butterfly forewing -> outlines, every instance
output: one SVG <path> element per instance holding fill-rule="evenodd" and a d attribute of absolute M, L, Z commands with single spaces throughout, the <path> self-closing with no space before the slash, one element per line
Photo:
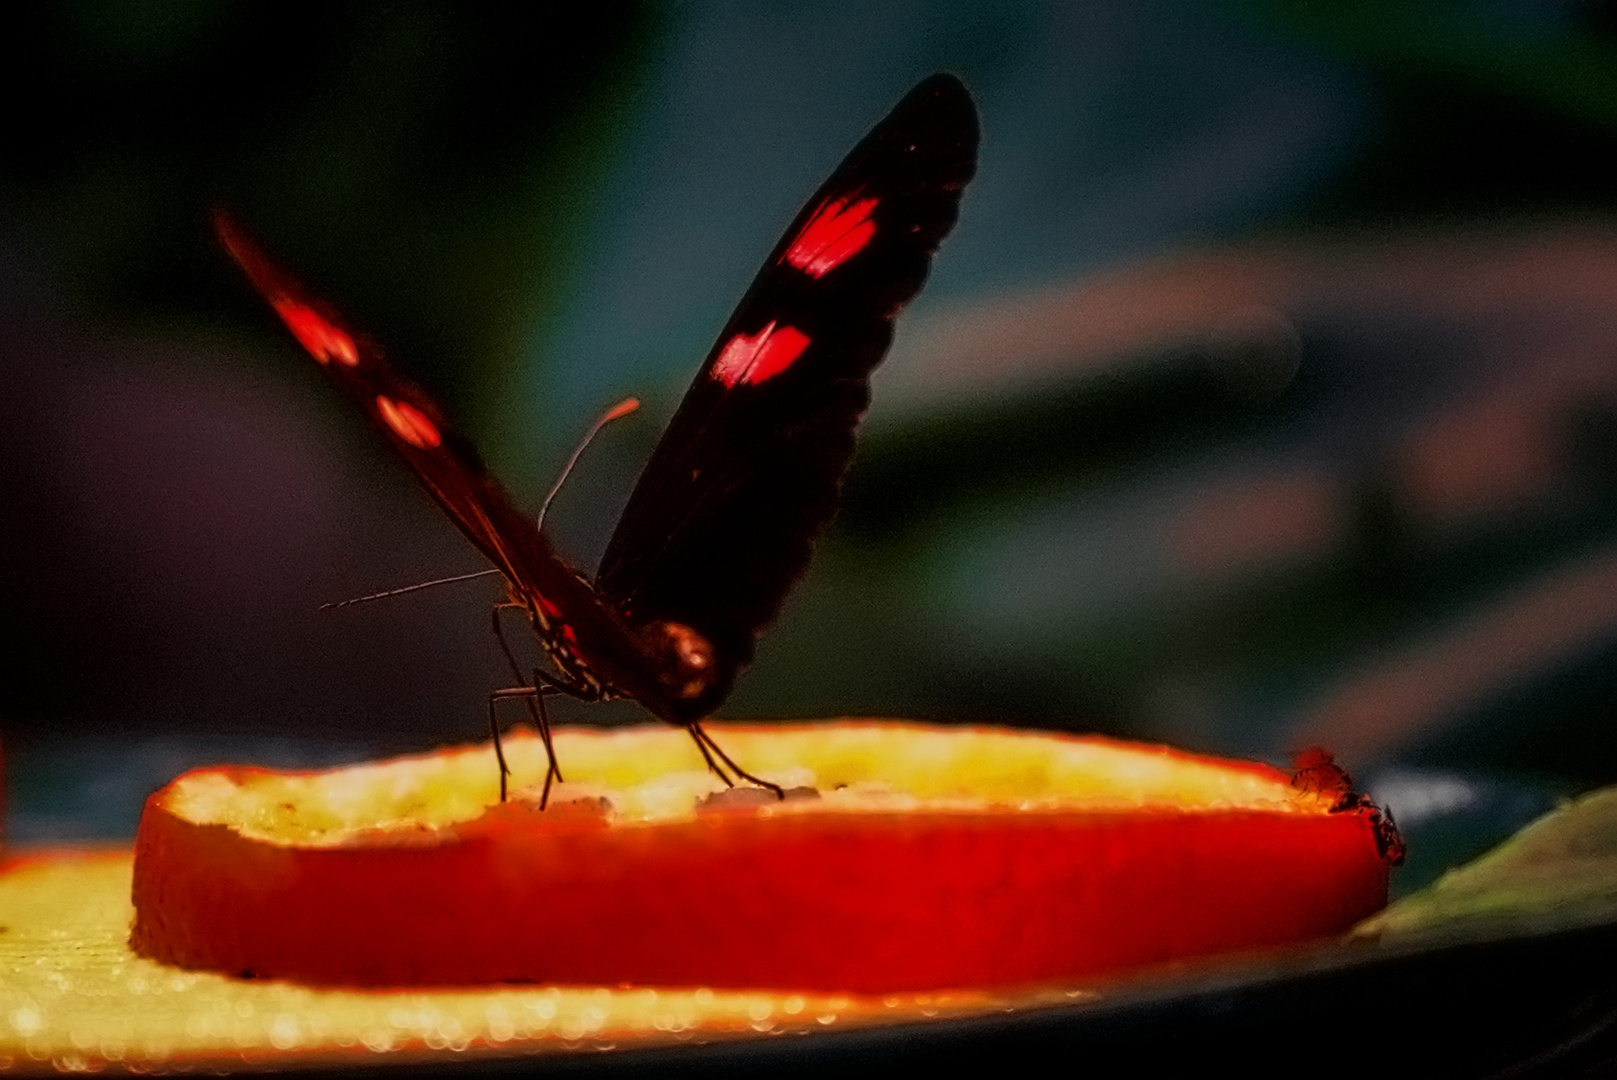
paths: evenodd
<path fill-rule="evenodd" d="M 279 268 L 227 215 L 218 214 L 214 222 L 221 241 L 258 290 L 334 384 L 366 414 L 459 528 L 515 584 L 518 594 L 558 608 L 584 587 L 483 465 L 473 446 L 451 426 L 430 396 L 394 370 L 378 348 L 346 327 L 326 303 L 312 299 L 291 276 Z"/>
<path fill-rule="evenodd" d="M 952 76 L 938 75 L 920 84 L 853 150 L 788 228 L 709 354 L 641 478 L 605 553 L 596 590 L 635 624 L 660 618 L 685 623 L 705 634 L 735 666 L 751 660 L 754 634 L 773 619 L 791 586 L 806 567 L 814 540 L 835 512 L 841 480 L 853 453 L 854 430 L 869 401 L 868 378 L 891 344 L 893 317 L 922 286 L 935 251 L 956 220 L 962 190 L 975 172 L 978 135 L 976 111 L 964 86 Z"/>

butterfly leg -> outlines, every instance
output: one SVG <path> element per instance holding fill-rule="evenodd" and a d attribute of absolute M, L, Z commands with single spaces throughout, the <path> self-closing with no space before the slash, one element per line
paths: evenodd
<path fill-rule="evenodd" d="M 774 793 L 783 802 L 785 797 L 784 789 L 779 785 L 760 778 L 743 769 L 719 747 L 717 743 L 702 728 L 699 722 L 691 722 L 687 728 L 710 769 L 719 776 L 728 786 L 733 787 L 735 783 L 720 765 L 720 761 L 738 778 Z"/>
<path fill-rule="evenodd" d="M 496 756 L 500 766 L 501 802 L 507 799 L 507 779 L 510 773 L 503 750 L 500 728 L 497 716 L 497 702 L 514 698 L 526 700 L 531 713 L 539 718 L 538 728 L 547 753 L 548 765 L 540 807 L 545 809 L 553 782 L 562 781 L 544 702 L 544 696 L 566 692 L 563 688 L 551 684 L 547 678 L 535 671 L 535 684 L 497 690 L 489 695 L 488 704 L 489 720 Z"/>
<path fill-rule="evenodd" d="M 489 727 L 499 768 L 500 802 L 506 802 L 510 772 L 503 750 L 501 730 L 497 715 L 496 703 L 504 696 L 504 692 L 497 691 L 488 697 L 488 711 Z M 525 686 L 522 690 L 532 692 Z"/>
<path fill-rule="evenodd" d="M 521 667 L 504 633 L 501 612 L 506 609 L 528 610 L 522 605 L 513 603 L 496 604 L 491 613 L 491 624 L 501 650 L 516 681 L 524 684 L 515 691 L 497 692 L 490 700 L 490 721 L 496 753 L 501 769 L 501 802 L 505 801 L 508 771 L 505 761 L 493 703 L 498 696 L 521 697 L 526 701 L 529 714 L 539 732 L 547 753 L 548 765 L 540 809 L 546 806 L 552 783 L 563 781 L 553 744 L 550 725 L 544 703 L 546 693 L 566 693 L 568 689 L 534 670 L 532 682 L 525 684 Z"/>
<path fill-rule="evenodd" d="M 521 605 L 510 603 L 494 605 L 491 614 L 492 629 L 515 680 L 523 682 L 522 671 L 504 633 L 501 618 L 502 610 L 510 608 L 521 609 Z M 506 801 L 509 772 L 503 752 L 500 729 L 496 717 L 495 702 L 500 695 L 496 694 L 489 698 L 489 716 L 492 739 L 500 769 L 500 802 Z M 532 694 L 526 698 L 530 716 L 541 733 L 553 770 L 555 766 L 554 752 L 551 746 L 548 728 L 542 707 L 542 698 L 535 687 L 524 686 L 524 690 L 531 690 Z M 547 771 L 546 794 L 549 788 L 549 775 Z"/>
<path fill-rule="evenodd" d="M 553 782 L 563 782 L 558 760 L 552 740 L 552 734 L 544 701 L 547 693 L 563 693 L 568 691 L 536 669 L 532 672 L 532 684 L 536 691 L 533 701 L 539 717 L 539 730 L 547 754 L 548 766 L 541 801 L 541 810 L 546 807 Z"/>
<path fill-rule="evenodd" d="M 523 671 L 504 633 L 501 617 L 502 611 L 513 609 L 525 612 L 527 610 L 523 605 L 511 602 L 495 604 L 491 612 L 491 623 L 494 634 L 514 679 L 519 683 L 523 682 Z M 538 715 L 530 707 L 530 712 L 537 725 Z"/>

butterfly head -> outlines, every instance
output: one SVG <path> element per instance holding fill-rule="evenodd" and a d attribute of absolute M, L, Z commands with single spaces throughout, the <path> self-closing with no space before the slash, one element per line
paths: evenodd
<path fill-rule="evenodd" d="M 640 637 L 655 665 L 656 672 L 671 711 L 681 721 L 703 717 L 727 696 L 733 675 L 730 665 L 721 663 L 713 642 L 692 627 L 675 621 L 660 620 L 648 623 L 639 630 Z"/>

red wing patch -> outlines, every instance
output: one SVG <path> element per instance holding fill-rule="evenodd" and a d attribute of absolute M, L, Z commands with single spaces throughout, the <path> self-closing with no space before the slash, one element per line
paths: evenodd
<path fill-rule="evenodd" d="M 312 308 L 294 299 L 283 297 L 273 301 L 275 309 L 291 332 L 303 346 L 318 362 L 325 364 L 334 359 L 350 368 L 359 364 L 358 349 L 350 336 L 332 324 Z"/>
<path fill-rule="evenodd" d="M 755 335 L 737 334 L 724 346 L 711 370 L 712 377 L 731 389 L 740 383 L 756 385 L 786 370 L 800 357 L 810 343 L 810 338 L 792 326 L 779 327 L 772 321 Z"/>
<path fill-rule="evenodd" d="M 322 366 L 335 360 L 345 366 L 354 367 L 360 363 L 360 351 L 353 338 L 320 313 L 301 297 L 301 290 L 265 257 L 228 215 L 220 211 L 215 214 L 215 226 L 221 242 L 247 275 L 261 295 L 269 302 L 296 339 Z"/>
<path fill-rule="evenodd" d="M 816 279 L 839 266 L 865 247 L 875 234 L 876 226 L 870 215 L 877 204 L 877 198 L 866 198 L 850 203 L 848 197 L 824 203 L 795 239 L 783 259 Z"/>
<path fill-rule="evenodd" d="M 379 414 L 384 423 L 402 440 L 419 449 L 431 449 L 442 445 L 442 436 L 435 424 L 419 410 L 406 402 L 397 401 L 385 396 L 377 395 L 376 402 Z"/>
<path fill-rule="evenodd" d="M 575 646 L 579 643 L 576 630 L 563 620 L 563 611 L 556 603 L 535 591 L 530 593 L 538 605 L 542 624 L 548 629 Z"/>

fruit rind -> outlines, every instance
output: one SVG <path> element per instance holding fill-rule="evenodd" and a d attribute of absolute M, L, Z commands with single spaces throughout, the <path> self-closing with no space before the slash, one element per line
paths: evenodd
<path fill-rule="evenodd" d="M 1331 813 L 1326 802 L 1291 787 L 1289 775 L 1253 763 L 1220 764 L 1155 748 L 1097 747 L 1148 776 L 1161 771 L 1164 753 L 1199 770 L 1226 768 L 1226 780 L 1197 788 L 1197 801 L 1174 807 L 1156 794 L 1128 806 L 1111 791 L 1090 804 L 1055 797 L 1015 755 L 1060 759 L 1084 740 L 1006 734 L 1005 754 L 982 767 L 993 781 L 974 794 L 948 778 L 962 744 L 993 757 L 985 732 L 845 724 L 785 730 L 790 755 L 758 752 L 780 731 L 714 729 L 725 746 L 763 774 L 818 741 L 823 753 L 807 757 L 816 774 L 855 776 L 860 754 L 907 745 L 916 757 L 890 771 L 935 777 L 934 790 L 906 807 L 838 805 L 833 783 L 822 800 L 764 808 L 620 818 L 587 801 L 543 811 L 514 802 L 477 816 L 422 826 L 350 825 L 311 844 L 196 818 L 196 773 L 151 798 L 136 842 L 134 947 L 145 955 L 196 968 L 346 985 L 465 984 L 506 981 L 827 989 L 875 993 L 1097 977 L 1147 964 L 1277 945 L 1338 933 L 1385 904 L 1388 871 L 1366 813 Z M 591 755 L 576 738 L 561 745 L 568 774 L 594 778 Z M 1017 803 L 997 797 L 1018 770 L 1034 797 Z M 656 746 L 628 756 L 651 769 L 661 764 Z M 228 783 L 276 782 L 264 774 L 237 771 Z M 611 741 L 618 753 L 634 750 L 632 736 Z M 953 783 L 952 800 L 929 807 Z"/>

